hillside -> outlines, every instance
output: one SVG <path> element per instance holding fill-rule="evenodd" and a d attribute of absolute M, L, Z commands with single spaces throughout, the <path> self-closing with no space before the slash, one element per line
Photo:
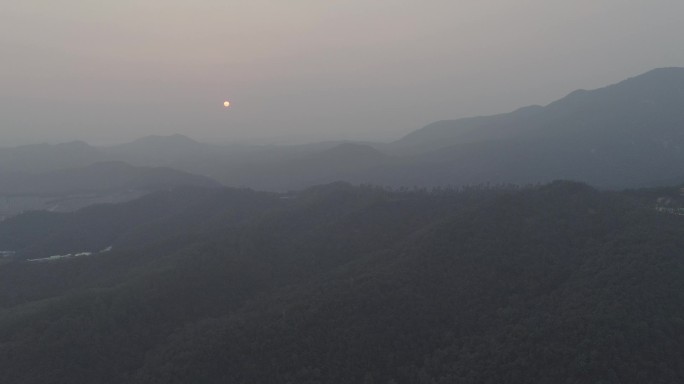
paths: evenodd
<path fill-rule="evenodd" d="M 608 193 L 578 183 L 558 182 L 537 187 L 392 192 L 337 183 L 285 195 L 236 190 L 178 189 L 120 205 L 102 206 L 68 214 L 23 215 L 0 224 L 0 233 L 24 233 L 21 244 L 0 235 L 0 248 L 20 252 L 0 268 L 0 381 L 16 383 L 147 383 L 298 382 L 463 383 L 596 382 L 615 383 L 678 382 L 682 380 L 684 273 L 683 218 L 659 206 L 676 207 L 683 202 L 678 188 Z M 45 253 L 95 250 L 114 244 L 110 252 L 41 262 L 22 261 L 24 252 L 42 247 Z M 95 241 L 89 249 L 81 237 Z"/>

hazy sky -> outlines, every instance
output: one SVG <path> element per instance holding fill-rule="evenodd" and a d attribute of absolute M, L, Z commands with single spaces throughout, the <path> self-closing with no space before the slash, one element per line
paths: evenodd
<path fill-rule="evenodd" d="M 81 139 L 94 143 L 120 142 L 151 134 L 183 133 L 201 140 L 229 141 L 294 136 L 303 141 L 334 138 L 391 140 L 436 120 L 509 111 L 530 104 L 546 104 L 578 88 L 594 89 L 662 66 L 684 66 L 683 26 L 684 0 L 348 0 L 332 1 L 310 0 L 0 0 L 0 146 L 32 142 L 53 142 Z M 234 104 L 227 110 L 222 105 L 226 98 Z"/>

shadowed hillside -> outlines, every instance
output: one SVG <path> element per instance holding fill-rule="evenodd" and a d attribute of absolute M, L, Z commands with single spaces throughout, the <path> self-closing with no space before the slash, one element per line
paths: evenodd
<path fill-rule="evenodd" d="M 23 215 L 0 224 L 0 233 L 23 233 L 19 244 L 16 237 L 0 237 L 0 247 L 14 246 L 18 254 L 0 267 L 0 380 L 15 383 L 165 383 L 282 382 L 505 383 L 602 381 L 608 383 L 675 382 L 682 381 L 684 263 L 682 259 L 684 222 L 675 209 L 684 203 L 678 188 L 606 193 L 578 183 L 558 182 L 530 189 L 506 188 L 392 192 L 337 183 L 285 195 L 235 190 L 182 189 L 164 192 L 122 205 L 96 207 L 70 214 Z M 91 240 L 93 249 L 114 244 L 108 252 L 46 261 L 22 262 L 22 256 L 41 248 L 45 253 L 85 251 L 82 238 Z"/>

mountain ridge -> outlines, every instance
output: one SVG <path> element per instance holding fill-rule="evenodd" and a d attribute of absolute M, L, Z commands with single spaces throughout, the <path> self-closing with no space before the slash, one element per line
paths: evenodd
<path fill-rule="evenodd" d="M 0 149 L 0 171 L 17 166 L 19 170 L 35 172 L 83 166 L 97 161 L 122 160 L 137 166 L 165 166 L 215 179 L 226 185 L 241 186 L 273 191 L 283 191 L 340 180 L 356 184 L 369 183 L 399 187 L 450 185 L 470 185 L 482 183 L 537 183 L 560 179 L 570 179 L 589 183 L 600 188 L 619 188 L 661 184 L 662 180 L 684 180 L 684 68 L 657 69 L 595 90 L 577 90 L 545 106 L 528 106 L 508 113 L 435 122 L 390 143 L 318 143 L 294 146 L 224 146 L 201 143 L 182 135 L 152 136 L 112 147 L 93 147 L 82 144 L 71 144 L 71 151 L 62 145 L 37 148 Z"/>
<path fill-rule="evenodd" d="M 447 146 L 465 142 L 455 141 L 463 129 L 473 134 L 471 138 L 466 138 L 466 142 L 479 141 L 509 136 L 529 130 L 543 128 L 538 125 L 544 125 L 548 128 L 549 123 L 530 122 L 525 119 L 532 117 L 537 117 L 542 114 L 560 111 L 564 114 L 568 114 L 568 109 L 572 110 L 581 106 L 585 107 L 597 101 L 596 97 L 608 95 L 615 100 L 624 98 L 626 91 L 630 98 L 640 98 L 642 89 L 650 92 L 649 96 L 676 96 L 681 99 L 684 92 L 684 68 L 674 67 L 655 69 L 614 84 L 592 90 L 576 90 L 563 97 L 544 106 L 533 106 L 523 107 L 509 113 L 452 120 L 448 120 L 440 122 L 439 132 L 433 132 L 440 137 L 436 139 L 424 138 L 420 136 L 430 135 L 432 130 L 437 131 L 432 124 L 408 134 L 392 144 L 400 146 L 410 146 L 412 141 L 419 140 L 428 141 L 433 145 L 432 149 L 442 146 Z M 490 120 L 497 120 L 502 118 L 515 120 L 506 122 L 503 126 L 487 126 Z M 492 137 L 475 132 L 479 128 L 494 130 L 500 130 Z M 513 134 L 499 131 L 507 128 L 512 128 Z M 451 128 L 453 136 L 449 137 L 447 132 Z M 519 127 L 529 123 L 532 127 Z M 663 102 L 662 97 L 657 100 Z M 476 126 L 471 126 L 474 121 Z M 517 131 L 512 126 L 517 127 Z"/>

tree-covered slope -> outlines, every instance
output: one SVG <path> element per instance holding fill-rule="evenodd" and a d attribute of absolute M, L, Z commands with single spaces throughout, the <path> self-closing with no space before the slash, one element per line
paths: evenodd
<path fill-rule="evenodd" d="M 602 193 L 581 184 L 559 182 L 539 187 L 395 192 L 333 184 L 286 195 L 261 194 L 243 191 L 169 193 L 180 208 L 159 217 L 160 222 L 188 223 L 182 231 L 196 234 L 186 237 L 138 224 L 119 237 L 121 249 L 106 254 L 39 263 L 16 261 L 0 266 L 0 275 L 13 276 L 15 284 L 0 284 L 0 381 L 16 383 L 253 383 L 530 383 L 604 383 L 680 382 L 684 376 L 682 361 L 684 321 L 684 239 L 684 218 L 660 206 L 676 206 L 681 198 L 677 189 Z"/>

